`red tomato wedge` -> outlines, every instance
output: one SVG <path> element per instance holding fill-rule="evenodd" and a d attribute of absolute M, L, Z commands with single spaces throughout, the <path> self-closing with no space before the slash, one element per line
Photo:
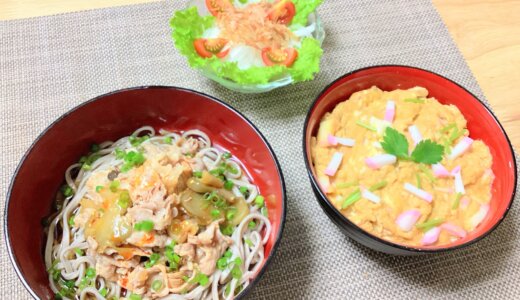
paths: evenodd
<path fill-rule="evenodd" d="M 279 49 L 264 48 L 262 51 L 262 58 L 264 62 L 267 66 L 280 65 L 284 65 L 288 67 L 292 66 L 292 65 L 298 57 L 298 53 L 296 49 L 292 48 L 288 48 L 283 50 Z"/>
<path fill-rule="evenodd" d="M 295 15 L 296 10 L 293 2 L 289 0 L 280 0 L 274 4 L 272 8 L 268 14 L 268 18 L 273 21 L 282 24 L 289 24 L 292 20 Z"/>
<path fill-rule="evenodd" d="M 213 16 L 217 16 L 219 13 L 223 12 L 233 5 L 228 1 L 230 0 L 206 0 L 206 5 L 208 9 Z"/>
<path fill-rule="evenodd" d="M 206 58 L 210 58 L 214 55 L 218 57 L 218 58 L 222 58 L 226 56 L 229 52 L 229 47 L 228 49 L 224 49 L 228 42 L 228 40 L 220 38 L 210 39 L 205 39 L 201 38 L 194 41 L 194 47 L 196 51 L 201 57 Z"/>

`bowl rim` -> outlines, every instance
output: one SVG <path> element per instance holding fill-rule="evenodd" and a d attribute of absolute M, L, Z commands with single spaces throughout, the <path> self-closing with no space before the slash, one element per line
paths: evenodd
<path fill-rule="evenodd" d="M 18 176 L 19 171 L 24 164 L 27 158 L 32 152 L 36 144 L 58 123 L 66 117 L 85 106 L 98 101 L 101 101 L 107 97 L 115 94 L 134 91 L 153 89 L 165 89 L 186 92 L 196 94 L 223 106 L 236 114 L 252 127 L 252 128 L 261 139 L 267 148 L 275 164 L 279 177 L 282 195 L 281 202 L 280 226 L 269 254 L 264 260 L 264 264 L 260 269 L 249 285 L 245 288 L 237 295 L 236 299 L 240 299 L 246 296 L 251 290 L 260 280 L 272 261 L 281 242 L 286 221 L 287 201 L 286 186 L 281 166 L 273 149 L 265 137 L 257 127 L 243 114 L 229 104 L 215 97 L 202 92 L 187 88 L 173 86 L 159 85 L 145 85 L 111 91 L 92 98 L 77 105 L 68 110 L 53 121 L 35 138 L 23 155 L 17 165 L 10 180 L 9 187 L 7 192 L 3 219 L 5 244 L 6 244 L 9 259 L 18 277 L 31 296 L 35 299 L 39 299 L 39 297 L 26 280 L 20 269 L 18 260 L 15 256 L 11 244 L 11 237 L 8 230 L 9 210 L 12 190 Z"/>
<path fill-rule="evenodd" d="M 513 203 L 517 191 L 518 175 L 517 163 L 514 150 L 510 140 L 504 128 L 498 119 L 489 107 L 484 104 L 485 103 L 463 86 L 448 78 L 432 71 L 413 66 L 394 64 L 382 64 L 380 65 L 374 65 L 353 70 L 339 77 L 325 87 L 311 104 L 308 110 L 303 129 L 303 154 L 308 175 L 312 184 L 321 197 L 315 197 L 319 204 L 324 204 L 331 209 L 334 214 L 325 213 L 331 217 L 339 218 L 339 222 L 350 227 L 355 231 L 362 235 L 385 245 L 391 247 L 417 254 L 422 253 L 440 253 L 467 247 L 485 238 L 499 226 L 508 213 Z M 352 222 L 342 214 L 330 202 L 319 185 L 312 171 L 312 164 L 307 156 L 307 142 L 306 135 L 313 110 L 319 101 L 328 91 L 333 85 L 347 77 L 365 70 L 377 69 L 391 67 L 402 69 L 409 69 L 421 71 L 441 78 L 454 84 L 473 97 L 490 115 L 498 125 L 502 135 L 506 138 L 513 159 L 514 171 L 514 187 L 507 207 L 504 213 L 496 223 L 489 229 L 479 236 L 462 244 L 456 246 L 431 249 L 423 248 L 423 249 L 390 242 L 369 233 Z"/>

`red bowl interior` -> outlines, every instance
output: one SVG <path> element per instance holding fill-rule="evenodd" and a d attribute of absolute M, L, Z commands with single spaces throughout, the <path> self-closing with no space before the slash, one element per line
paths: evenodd
<path fill-rule="evenodd" d="M 28 151 L 17 169 L 8 194 L 5 233 L 11 257 L 20 277 L 33 296 L 45 299 L 53 298 L 43 260 L 44 235 L 41 220 L 51 212 L 52 202 L 58 189 L 63 182 L 65 170 L 89 149 L 89 145 L 130 135 L 135 129 L 145 125 L 175 130 L 200 129 L 207 133 L 215 144 L 230 151 L 241 161 L 260 190 L 265 196 L 273 229 L 265 249 L 264 265 L 259 273 L 263 272 L 281 237 L 285 215 L 285 189 L 281 172 L 273 152 L 265 140 L 254 126 L 241 115 L 230 107 L 211 97 L 192 91 L 175 88 L 161 87 L 150 87 L 119 91 L 96 98 L 76 108 L 59 119 L 43 132 Z"/>
<path fill-rule="evenodd" d="M 406 89 L 418 86 L 425 87 L 429 92 L 429 97 L 434 97 L 443 104 L 452 104 L 457 106 L 468 122 L 468 129 L 472 138 L 481 140 L 489 146 L 493 160 L 492 169 L 496 177 L 492 187 L 492 196 L 490 212 L 480 226 L 466 237 L 446 246 L 428 247 L 419 249 L 437 250 L 458 247 L 464 245 L 481 237 L 495 228 L 504 217 L 513 201 L 516 184 L 516 165 L 511 144 L 504 130 L 494 115 L 472 94 L 461 86 L 446 78 L 431 72 L 416 68 L 403 66 L 377 66 L 352 72 L 337 80 L 324 90 L 311 108 L 308 118 L 308 125 L 305 133 L 306 153 L 306 161 L 311 162 L 309 139 L 317 133 L 320 121 L 324 114 L 331 111 L 340 102 L 347 100 L 352 93 L 375 86 L 387 91 L 398 89 Z M 315 183 L 317 182 L 313 169 Z M 337 214 L 342 214 L 334 208 Z"/>

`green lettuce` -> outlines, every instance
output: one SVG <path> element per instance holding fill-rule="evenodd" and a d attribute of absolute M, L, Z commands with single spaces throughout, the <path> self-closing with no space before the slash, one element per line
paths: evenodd
<path fill-rule="evenodd" d="M 295 6 L 296 13 L 291 23 L 292 25 L 296 25 L 296 24 L 304 26 L 307 24 L 309 14 L 310 14 L 316 10 L 319 5 L 324 1 L 322 0 L 292 0 Z"/>
<path fill-rule="evenodd" d="M 171 20 L 170 24 L 173 30 L 172 37 L 176 46 L 183 55 L 187 57 L 189 65 L 194 68 L 204 69 L 215 74 L 220 77 L 229 79 L 240 84 L 262 84 L 267 83 L 272 80 L 290 74 L 294 82 L 304 81 L 313 79 L 315 73 L 319 72 L 320 59 L 323 53 L 318 41 L 312 38 L 304 38 L 298 51 L 298 57 L 294 64 L 290 68 L 283 66 L 271 66 L 253 67 L 243 70 L 238 67 L 237 63 L 229 62 L 224 62 L 215 57 L 209 58 L 203 58 L 198 55 L 194 48 L 193 44 L 194 40 L 202 36 L 205 30 L 214 26 L 215 18 L 212 16 L 200 16 L 196 7 L 189 8 L 176 12 Z"/>

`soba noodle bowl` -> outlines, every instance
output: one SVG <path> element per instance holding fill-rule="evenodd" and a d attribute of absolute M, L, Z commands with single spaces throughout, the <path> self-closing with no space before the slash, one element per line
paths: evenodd
<path fill-rule="evenodd" d="M 59 299 L 118 299 L 123 296 L 129 299 L 233 299 L 252 279 L 263 264 L 264 250 L 271 228 L 267 215 L 267 208 L 257 186 L 252 183 L 237 159 L 229 153 L 213 146 L 208 136 L 198 129 L 181 132 L 156 131 L 152 127 L 146 126 L 137 130 L 130 136 L 93 146 L 89 154 L 68 168 L 65 174 L 66 183 L 57 197 L 59 209 L 50 219 L 45 250 L 45 263 L 49 273 L 50 286 Z"/>

